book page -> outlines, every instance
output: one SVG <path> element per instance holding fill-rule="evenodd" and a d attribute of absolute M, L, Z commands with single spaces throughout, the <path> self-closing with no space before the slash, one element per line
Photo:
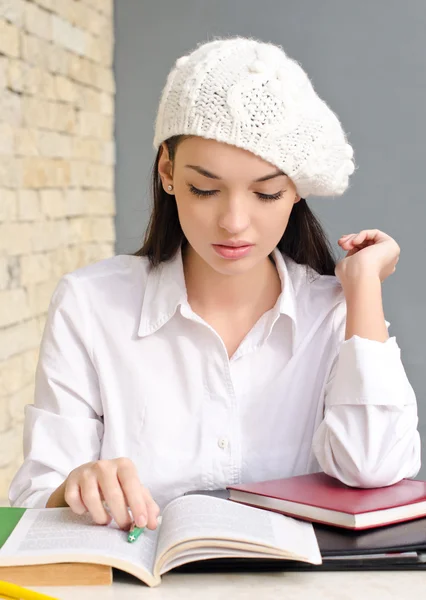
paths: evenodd
<path fill-rule="evenodd" d="M 157 563 L 170 548 L 189 540 L 203 540 L 205 550 L 214 550 L 214 541 L 223 540 L 222 546 L 226 548 L 226 541 L 246 542 L 251 553 L 258 544 L 260 552 L 265 546 L 279 553 L 317 564 L 321 564 L 321 557 L 315 533 L 312 524 L 294 519 L 283 515 L 217 498 L 204 495 L 188 495 L 174 500 L 163 510 L 161 534 L 158 541 L 157 554 Z"/>
<path fill-rule="evenodd" d="M 152 574 L 153 570 L 157 543 L 158 529 L 154 531 L 146 529 L 134 544 L 127 542 L 128 532 L 120 530 L 114 521 L 108 526 L 94 524 L 89 514 L 81 516 L 76 515 L 68 508 L 50 508 L 48 509 L 33 509 L 27 510 L 3 547 L 0 551 L 0 566 L 3 557 L 56 556 L 60 554 L 105 557 L 110 557 L 127 562 L 139 568 L 143 568 Z"/>

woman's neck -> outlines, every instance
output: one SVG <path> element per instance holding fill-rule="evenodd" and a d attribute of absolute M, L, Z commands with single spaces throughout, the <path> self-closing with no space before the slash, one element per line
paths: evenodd
<path fill-rule="evenodd" d="M 219 273 L 209 266 L 191 247 L 187 247 L 183 255 L 184 271 L 189 303 L 193 311 L 199 313 L 231 313 L 235 314 L 264 312 L 274 306 L 281 291 L 281 282 L 274 262 L 268 258 L 248 272 L 236 275 L 226 275 Z"/>

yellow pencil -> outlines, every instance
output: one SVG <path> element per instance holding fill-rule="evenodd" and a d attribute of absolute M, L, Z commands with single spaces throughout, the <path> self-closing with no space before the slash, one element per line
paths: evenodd
<path fill-rule="evenodd" d="M 7 598 L 23 600 L 58 600 L 57 598 L 36 592 L 5 581 L 0 581 L 0 599 L 3 595 Z"/>

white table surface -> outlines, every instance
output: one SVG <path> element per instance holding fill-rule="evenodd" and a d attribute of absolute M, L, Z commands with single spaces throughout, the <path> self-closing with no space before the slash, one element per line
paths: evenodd
<path fill-rule="evenodd" d="M 157 588 L 150 588 L 131 577 L 120 573 L 112 586 L 72 587 L 45 587 L 31 588 L 62 600 L 134 600 L 151 598 L 157 600 L 216 600 L 220 599 L 233 600 L 353 600 L 424 600 L 426 596 L 426 572 L 325 572 L 319 573 L 303 572 L 235 573 L 170 573 L 163 576 L 162 583 Z"/>

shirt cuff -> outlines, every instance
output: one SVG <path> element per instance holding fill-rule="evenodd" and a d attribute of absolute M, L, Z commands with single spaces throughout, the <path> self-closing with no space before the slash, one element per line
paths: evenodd
<path fill-rule="evenodd" d="M 410 404 L 416 403 L 415 394 L 407 378 L 401 359 L 401 352 L 394 336 L 389 338 L 384 342 L 371 340 L 354 335 L 349 340 L 345 340 L 341 345 L 337 360 L 335 375 L 328 385 L 329 389 L 326 395 L 326 406 L 350 404 L 355 405 L 382 405 L 400 407 Z"/>

